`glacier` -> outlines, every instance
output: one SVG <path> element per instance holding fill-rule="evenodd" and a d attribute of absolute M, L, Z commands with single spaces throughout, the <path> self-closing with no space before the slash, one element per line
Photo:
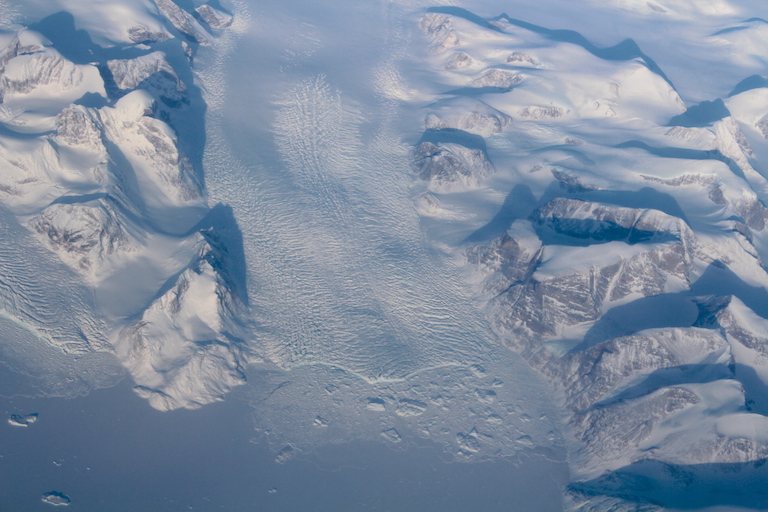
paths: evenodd
<path fill-rule="evenodd" d="M 768 273 L 763 262 L 768 250 L 768 82 L 765 78 L 766 8 L 745 0 L 541 2 L 396 0 L 371 4 L 298 2 L 122 0 L 108 4 L 70 0 L 0 1 L 0 351 L 2 396 L 75 397 L 125 387 L 168 418 L 215 418 L 212 408 L 238 406 L 249 418 L 249 436 L 268 449 L 268 463 L 291 469 L 334 447 L 369 443 L 397 454 L 428 443 L 450 467 L 485 468 L 509 460 L 544 469 L 561 495 L 551 510 L 761 510 L 768 502 L 759 484 L 768 455 Z"/>

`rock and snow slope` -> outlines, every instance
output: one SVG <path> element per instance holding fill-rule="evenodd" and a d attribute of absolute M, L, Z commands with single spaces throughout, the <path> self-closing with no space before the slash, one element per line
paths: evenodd
<path fill-rule="evenodd" d="M 502 343 L 521 355 L 555 385 L 570 417 L 572 471 L 576 480 L 567 505 L 578 510 L 641 510 L 645 499 L 665 503 L 653 489 L 665 485 L 663 476 L 637 469 L 655 463 L 671 468 L 712 465 L 714 474 L 731 466 L 761 464 L 768 456 L 764 361 L 767 273 L 764 265 L 766 234 L 766 167 L 757 155 L 768 149 L 761 133 L 761 102 L 748 100 L 768 94 L 765 85 L 688 108 L 665 73 L 630 40 L 612 48 L 597 48 L 575 32 L 549 30 L 504 15 L 486 20 L 460 8 L 429 8 L 421 21 L 426 61 L 446 98 L 423 108 L 425 137 L 444 131 L 443 153 L 458 142 L 465 153 L 481 146 L 488 159 L 458 166 L 454 159 L 436 158 L 426 167 L 422 142 L 413 151 L 418 207 L 436 235 L 446 222 L 466 231 L 457 219 L 467 219 L 467 207 L 490 195 L 482 189 L 503 186 L 510 191 L 495 218 L 475 229 L 452 252 L 468 266 L 468 280 L 486 306 L 488 318 Z M 600 497 L 622 492 L 614 482 L 640 473 L 648 480 L 646 492 L 630 484 L 623 500 Z M 497 130 L 480 132 L 473 121 L 491 108 L 507 123 Z M 435 118 L 452 118 L 453 126 L 437 124 Z M 505 176 L 490 176 L 489 164 Z M 454 188 L 440 186 L 453 175 Z M 471 183 L 456 177 L 476 176 Z"/>
<path fill-rule="evenodd" d="M 229 274 L 227 248 L 212 229 L 195 227 L 209 213 L 199 173 L 184 149 L 195 143 L 181 140 L 172 125 L 194 114 L 187 87 L 178 74 L 190 75 L 189 60 L 177 58 L 193 50 L 191 43 L 208 44 L 204 31 L 191 15 L 168 0 L 155 6 L 165 17 L 146 25 L 139 16 L 127 35 L 141 44 L 101 54 L 92 53 L 92 63 L 78 63 L 66 57 L 77 52 L 53 33 L 62 50 L 42 33 L 17 26 L 3 33 L 0 75 L 2 130 L 0 134 L 0 203 L 7 222 L 4 252 L 26 248 L 27 256 L 12 264 L 7 259 L 2 270 L 4 314 L 40 338 L 69 352 L 102 351 L 112 352 L 133 376 L 138 392 L 159 410 L 198 406 L 215 400 L 245 380 L 241 370 L 247 359 L 241 338 L 248 316 Z M 202 10 L 208 23 L 221 29 L 228 25 L 228 16 L 208 6 Z M 176 27 L 188 40 L 174 39 L 162 23 Z M 50 267 L 46 281 L 34 276 Z M 162 42 L 164 51 L 152 49 L 153 40 Z M 61 291 L 46 290 L 57 283 L 66 284 Z M 172 65 L 165 52 L 176 54 Z"/>

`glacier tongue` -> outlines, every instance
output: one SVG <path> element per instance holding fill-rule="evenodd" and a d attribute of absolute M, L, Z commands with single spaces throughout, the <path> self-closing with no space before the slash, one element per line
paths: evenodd
<path fill-rule="evenodd" d="M 233 1 L 234 18 L 218 4 L 164 0 L 121 2 L 121 16 L 83 16 L 88 2 L 31 0 L 28 9 L 66 6 L 98 44 L 80 48 L 50 34 L 17 27 L 0 35 L 0 291 L 0 329 L 19 353 L 65 367 L 81 356 L 103 371 L 71 370 L 82 382 L 49 387 L 63 396 L 113 382 L 117 360 L 134 379 L 136 393 L 157 409 L 197 408 L 216 401 L 245 381 L 248 364 L 256 377 L 249 390 L 257 428 L 278 452 L 277 463 L 324 443 L 373 438 L 401 448 L 415 438 L 435 440 L 456 460 L 475 461 L 533 451 L 559 461 L 566 445 L 573 479 L 564 499 L 568 510 L 651 511 L 689 507 L 663 489 L 674 487 L 691 499 L 704 487 L 750 493 L 736 473 L 754 475 L 768 458 L 768 228 L 768 168 L 768 90 L 762 77 L 766 47 L 761 19 L 739 21 L 749 2 L 720 0 L 695 6 L 687 0 L 584 2 L 597 13 L 622 12 L 634 32 L 654 21 L 663 35 L 680 27 L 681 58 L 663 55 L 667 41 L 635 41 L 608 29 L 593 41 L 572 29 L 573 3 L 520 2 L 515 10 L 536 14 L 529 22 L 504 14 L 489 20 L 456 6 L 425 7 L 415 0 L 391 2 L 381 11 L 356 7 L 351 19 L 333 20 L 333 9 L 286 15 L 288 22 L 248 24 L 248 11 L 285 14 L 296 7 Z M 354 69 L 340 53 L 331 25 L 356 36 Z M 192 62 L 208 67 L 199 75 Z"/>

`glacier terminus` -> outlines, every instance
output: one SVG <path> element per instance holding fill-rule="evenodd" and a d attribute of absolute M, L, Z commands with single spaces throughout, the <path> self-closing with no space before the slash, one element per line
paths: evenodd
<path fill-rule="evenodd" d="M 768 510 L 768 192 L 768 5 L 754 0 L 456 0 L 337 0 L 0 0 L 0 403 L 6 416 L 0 442 L 0 511 L 45 511 L 56 505 L 84 511 L 268 510 L 273 511 L 418 511 L 719 512 Z"/>

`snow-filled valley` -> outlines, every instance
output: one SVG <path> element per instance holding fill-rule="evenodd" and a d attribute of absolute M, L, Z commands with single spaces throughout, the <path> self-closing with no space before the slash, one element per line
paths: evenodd
<path fill-rule="evenodd" d="M 373 3 L 156 0 L 5 0 L 0 3 L 0 333 L 0 396 L 56 400 L 130 386 L 150 407 L 171 417 L 210 418 L 222 401 L 250 415 L 250 435 L 231 442 L 265 446 L 274 465 L 294 468 L 330 448 L 370 442 L 397 453 L 428 443 L 450 467 L 489 468 L 501 461 L 523 461 L 552 475 L 539 493 L 562 493 L 551 510 L 759 510 L 768 508 L 763 465 L 768 458 L 768 219 L 768 27 L 768 8 L 746 0 L 533 2 L 399 0 Z M 477 504 L 478 510 L 533 510 L 535 490 L 514 505 L 489 491 L 499 502 Z M 9 418 L 40 418 L 24 432 L 40 429 L 46 415 L 9 409 Z M 46 489 L 42 502 L 51 504 L 66 489 Z M 510 468 L 510 482 L 525 481 Z"/>

